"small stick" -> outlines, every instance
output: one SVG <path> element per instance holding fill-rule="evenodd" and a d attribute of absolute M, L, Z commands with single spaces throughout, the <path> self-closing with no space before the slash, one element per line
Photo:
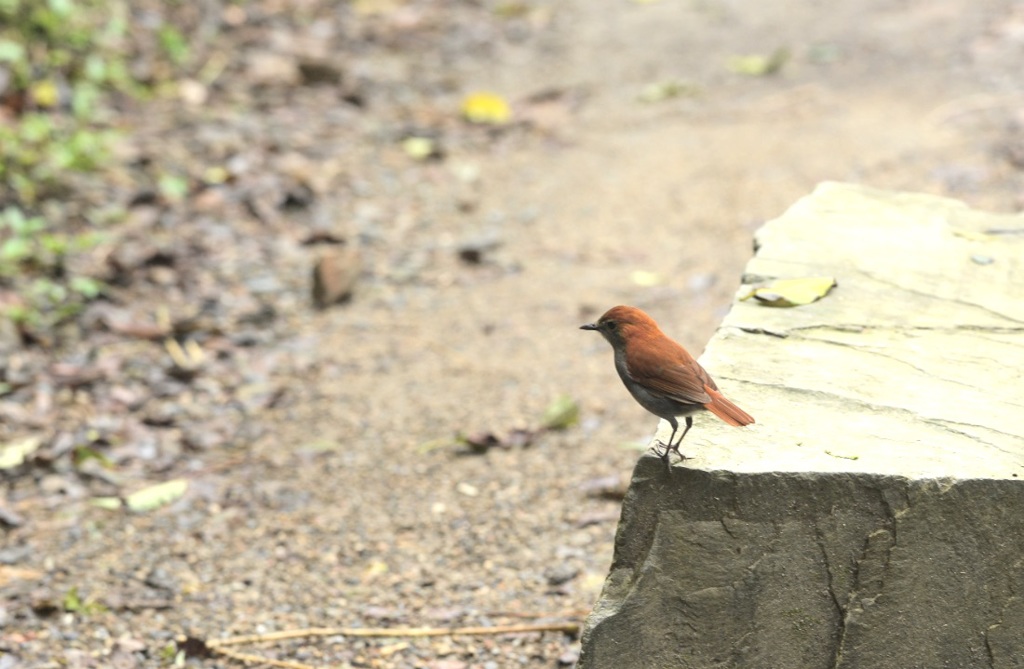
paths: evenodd
<path fill-rule="evenodd" d="M 314 665 L 310 665 L 293 661 L 279 660 L 264 657 L 221 648 L 211 649 L 211 653 L 218 654 L 224 657 L 242 662 L 246 664 L 261 664 L 288 669 L 318 669 Z"/>
<path fill-rule="evenodd" d="M 502 625 L 486 627 L 432 628 L 427 627 L 409 628 L 310 628 L 231 637 L 205 641 L 208 648 L 218 650 L 224 646 L 284 640 L 307 637 L 338 636 L 361 637 L 415 637 L 506 634 L 551 631 L 557 631 L 569 634 L 578 634 L 580 627 L 579 623 L 560 622 L 562 623 Z"/>

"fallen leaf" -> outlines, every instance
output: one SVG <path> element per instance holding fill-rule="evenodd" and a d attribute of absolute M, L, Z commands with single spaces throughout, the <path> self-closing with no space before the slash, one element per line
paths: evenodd
<path fill-rule="evenodd" d="M 779 47 L 769 55 L 755 55 L 731 56 L 727 65 L 730 70 L 736 73 L 748 76 L 765 76 L 775 74 L 780 71 L 790 57 L 789 49 L 785 47 Z"/>
<path fill-rule="evenodd" d="M 36 436 L 30 436 L 15 442 L 0 447 L 0 469 L 11 469 L 19 466 L 24 463 L 27 457 L 39 449 L 42 439 Z"/>
<path fill-rule="evenodd" d="M 388 573 L 389 569 L 388 565 L 385 562 L 373 559 L 367 567 L 365 571 L 364 577 L 369 578 Z"/>
<path fill-rule="evenodd" d="M 537 431 L 524 428 L 512 428 L 502 435 L 487 431 L 478 432 L 467 435 L 461 434 L 456 435 L 456 443 L 467 446 L 472 453 L 483 454 L 493 447 L 509 448 L 524 447 L 530 446 L 537 435 Z"/>
<path fill-rule="evenodd" d="M 205 359 L 205 355 L 199 344 L 193 339 L 186 340 L 184 347 L 174 338 L 169 338 L 164 341 L 166 351 L 174 363 L 174 371 L 187 376 L 193 375 L 199 371 Z"/>
<path fill-rule="evenodd" d="M 475 497 L 479 495 L 479 489 L 475 486 L 466 482 L 459 482 L 456 486 L 456 492 L 467 497 Z"/>
<path fill-rule="evenodd" d="M 579 404 L 569 395 L 563 394 L 553 401 L 546 409 L 542 420 L 542 424 L 545 429 L 554 430 L 561 430 L 566 429 L 578 423 L 579 419 Z"/>
<path fill-rule="evenodd" d="M 441 153 L 435 140 L 427 137 L 412 136 L 405 139 L 401 142 L 401 146 L 408 156 L 416 160 L 422 161 L 441 157 Z"/>
<path fill-rule="evenodd" d="M 669 81 L 656 82 L 646 85 L 637 96 L 638 101 L 645 103 L 654 103 L 685 95 L 692 96 L 698 93 L 700 89 L 694 84 L 682 82 L 675 80 L 667 80 Z"/>
<path fill-rule="evenodd" d="M 95 497 L 90 500 L 90 504 L 95 507 L 110 510 L 116 510 L 122 507 L 122 502 L 120 498 L 111 496 L 103 496 L 101 497 Z"/>
<path fill-rule="evenodd" d="M 631 281 L 635 284 L 642 287 L 652 287 L 664 283 L 664 277 L 658 273 L 644 270 L 636 270 L 631 273 L 630 276 Z"/>
<path fill-rule="evenodd" d="M 52 108 L 57 106 L 60 101 L 60 92 L 56 83 L 48 79 L 38 81 L 31 85 L 30 92 L 32 98 L 37 105 L 44 108 Z"/>
<path fill-rule="evenodd" d="M 497 94 L 486 92 L 479 92 L 468 95 L 463 101 L 461 109 L 464 117 L 472 123 L 495 125 L 504 125 L 511 120 L 511 108 L 505 99 Z"/>
<path fill-rule="evenodd" d="M 172 479 L 172 480 L 146 487 L 129 495 L 125 499 L 125 504 L 129 510 L 138 513 L 150 511 L 170 503 L 180 498 L 188 490 L 188 481 L 184 479 Z"/>
<path fill-rule="evenodd" d="M 114 463 L 105 455 L 99 451 L 89 446 L 82 445 L 74 448 L 73 453 L 73 462 L 77 468 L 81 468 L 84 464 L 90 460 L 94 460 L 98 462 L 102 468 L 110 469 L 114 469 Z"/>
<path fill-rule="evenodd" d="M 346 247 L 341 250 L 329 250 L 324 252 L 316 263 L 313 270 L 313 289 L 312 294 L 315 305 L 321 309 L 330 305 L 346 301 L 351 297 L 356 282 L 360 275 L 362 264 L 358 251 L 353 247 Z"/>
<path fill-rule="evenodd" d="M 741 299 L 746 300 L 752 297 L 764 306 L 775 307 L 792 307 L 810 304 L 827 295 L 837 283 L 833 277 L 807 277 L 796 279 L 782 279 L 774 281 L 767 285 L 753 290 Z"/>
<path fill-rule="evenodd" d="M 457 437 L 458 441 L 466 445 L 475 453 L 485 453 L 491 448 L 497 446 L 503 446 L 502 440 L 498 436 L 491 432 L 479 432 L 468 435 L 460 435 Z"/>

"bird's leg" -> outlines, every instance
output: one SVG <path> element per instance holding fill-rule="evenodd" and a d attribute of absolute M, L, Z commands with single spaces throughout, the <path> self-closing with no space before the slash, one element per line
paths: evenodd
<path fill-rule="evenodd" d="M 677 441 L 673 444 L 670 438 L 670 444 L 666 449 L 666 458 L 669 451 L 673 451 L 679 456 L 681 460 L 685 460 L 687 458 L 680 452 L 679 448 L 688 431 L 692 427 L 693 419 L 691 416 L 685 416 L 685 422 L 686 424 L 682 434 Z"/>
<path fill-rule="evenodd" d="M 669 459 L 669 454 L 671 450 L 671 445 L 678 429 L 678 423 L 675 419 L 671 419 L 670 424 L 673 429 L 667 444 L 660 441 L 654 446 L 655 453 L 662 459 L 665 464 L 667 471 L 671 473 L 671 467 Z M 664 451 L 661 451 L 658 447 L 658 445 L 664 446 Z"/>

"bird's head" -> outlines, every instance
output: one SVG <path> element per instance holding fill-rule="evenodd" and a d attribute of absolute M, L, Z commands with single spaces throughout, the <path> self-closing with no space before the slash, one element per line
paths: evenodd
<path fill-rule="evenodd" d="M 660 331 L 655 321 L 640 309 L 634 307 L 621 305 L 612 308 L 603 314 L 597 322 L 580 326 L 580 329 L 597 331 L 616 349 L 625 347 L 627 341 L 632 337 L 649 335 Z"/>

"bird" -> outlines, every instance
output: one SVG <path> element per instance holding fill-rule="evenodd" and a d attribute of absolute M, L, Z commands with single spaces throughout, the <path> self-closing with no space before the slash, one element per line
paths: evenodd
<path fill-rule="evenodd" d="M 671 472 L 670 454 L 674 452 L 683 460 L 679 447 L 693 423 L 693 414 L 706 409 L 731 426 L 747 426 L 756 420 L 721 394 L 715 382 L 709 374 L 684 347 L 667 336 L 650 316 L 636 307 L 619 305 L 610 309 L 595 322 L 583 325 L 579 329 L 599 332 L 612 346 L 616 370 L 627 389 L 638 403 L 649 412 L 667 421 L 673 429 L 668 443 L 658 442 L 664 449 L 663 453 L 655 446 L 655 453 L 663 459 L 667 470 Z M 679 428 L 678 417 L 685 417 L 685 427 L 678 439 L 674 440 Z"/>

